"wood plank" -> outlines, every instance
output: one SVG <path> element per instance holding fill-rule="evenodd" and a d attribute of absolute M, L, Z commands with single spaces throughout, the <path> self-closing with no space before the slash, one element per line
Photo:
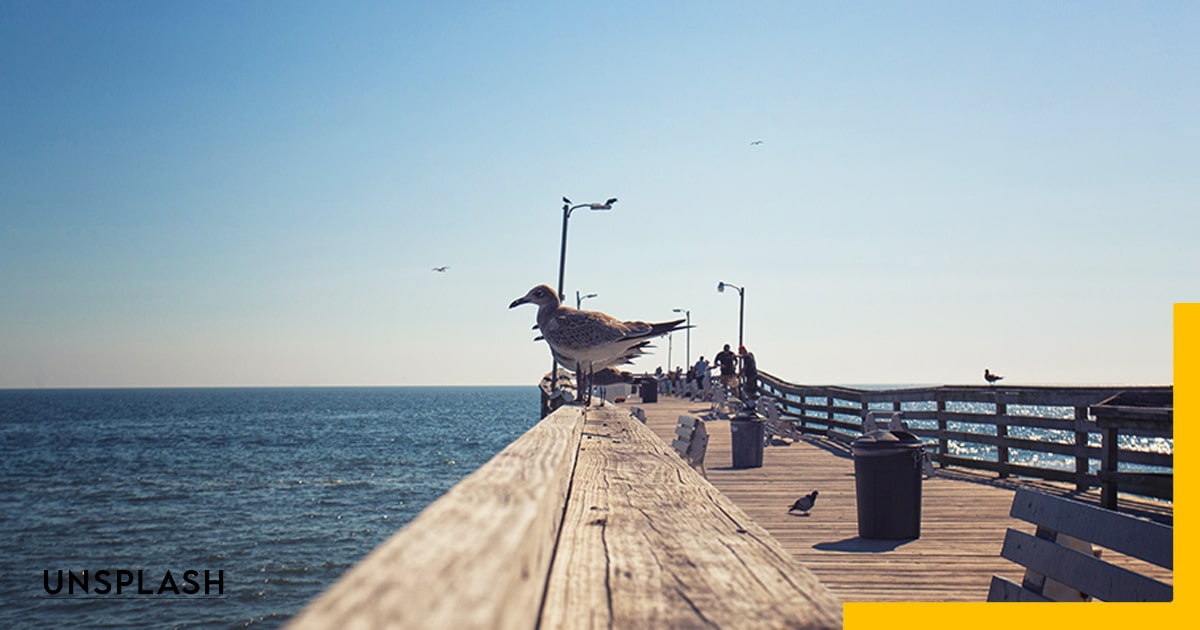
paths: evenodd
<path fill-rule="evenodd" d="M 1073 474 L 1064 473 L 1066 484 L 1015 477 L 1004 481 L 987 472 L 957 468 L 939 469 L 935 477 L 923 480 L 921 538 L 899 544 L 858 539 L 853 459 L 847 446 L 822 437 L 806 436 L 798 440 L 772 443 L 764 449 L 763 468 L 735 469 L 731 468 L 731 436 L 727 421 L 708 421 L 709 444 L 706 465 L 708 480 L 759 524 L 836 595 L 847 601 L 878 602 L 888 601 L 981 602 L 987 598 L 993 574 L 1020 582 L 1024 569 L 999 556 L 1007 527 L 1033 529 L 1029 524 L 1009 516 L 1015 488 L 1029 487 L 1098 504 L 1098 492 L 1076 493 Z M 678 415 L 707 413 L 707 404 L 661 395 L 657 404 L 645 406 L 648 416 L 647 426 L 665 441 L 672 439 Z M 1170 522 L 1172 509 L 1170 504 L 1121 496 L 1120 508 Z M 1172 582 L 1172 571 L 1115 553 L 1109 561 L 1152 576 L 1167 583 Z M 815 489 L 821 492 L 815 507 L 808 517 L 786 512 L 794 500 Z"/>
<path fill-rule="evenodd" d="M 382 544 L 292 620 L 290 628 L 388 627 L 457 628 L 535 628 L 583 425 L 579 407 L 561 407 L 422 512 L 418 517 Z"/>
<path fill-rule="evenodd" d="M 1089 505 L 1019 488 L 1015 494 L 1011 516 L 1150 562 L 1165 568 L 1173 568 L 1173 528 L 1157 523 L 1102 509 Z"/>
<path fill-rule="evenodd" d="M 544 627 L 841 627 L 841 605 L 837 598 L 745 513 L 668 450 L 654 433 L 614 408 L 590 409 L 555 561 L 550 576 L 542 622 Z"/>
<path fill-rule="evenodd" d="M 1171 601 L 1173 597 L 1173 587 L 1124 568 L 1109 564 L 1084 553 L 1014 530 L 1009 530 L 1006 535 L 1002 553 L 1004 557 L 1047 577 L 1104 601 L 1113 602 L 1158 602 Z"/>
<path fill-rule="evenodd" d="M 993 576 L 987 600 L 989 602 L 1052 602 L 1052 600 L 1023 587 L 1011 580 L 997 576 Z"/>

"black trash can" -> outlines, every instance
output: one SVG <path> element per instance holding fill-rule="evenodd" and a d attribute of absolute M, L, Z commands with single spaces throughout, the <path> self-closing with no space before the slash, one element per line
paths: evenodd
<path fill-rule="evenodd" d="M 639 385 L 640 396 L 643 403 L 656 403 L 658 398 L 657 387 L 657 380 L 653 378 L 645 378 L 640 380 Z"/>
<path fill-rule="evenodd" d="M 764 427 L 765 423 L 755 417 L 737 416 L 730 420 L 732 447 L 732 468 L 753 468 L 762 466 L 765 431 Z"/>
<path fill-rule="evenodd" d="M 920 538 L 920 521 L 923 447 L 919 437 L 905 431 L 876 430 L 857 439 L 852 444 L 854 463 L 859 537 L 866 539 L 900 540 Z"/>

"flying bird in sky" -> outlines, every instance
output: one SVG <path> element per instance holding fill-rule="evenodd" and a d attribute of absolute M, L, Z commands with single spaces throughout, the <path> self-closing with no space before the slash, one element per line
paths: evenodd
<path fill-rule="evenodd" d="M 446 272 L 449 268 L 449 266 L 440 266 L 438 267 L 433 267 L 432 270 L 433 271 L 437 272 L 442 273 Z"/>
<path fill-rule="evenodd" d="M 763 144 L 763 140 L 755 140 L 750 143 L 752 146 L 759 145 Z"/>
<path fill-rule="evenodd" d="M 801 511 L 807 514 L 811 510 L 814 505 L 818 495 L 818 491 L 814 490 L 813 492 L 797 500 L 788 511 Z"/>

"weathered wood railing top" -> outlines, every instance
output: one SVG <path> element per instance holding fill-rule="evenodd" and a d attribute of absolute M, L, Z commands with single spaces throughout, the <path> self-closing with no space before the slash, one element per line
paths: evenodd
<path fill-rule="evenodd" d="M 295 628 L 366 627 L 528 628 L 589 627 L 841 627 L 841 603 L 806 569 L 799 565 L 768 533 L 692 469 L 648 429 L 615 407 L 583 409 L 570 406 L 560 408 L 451 490 L 361 562 L 292 620 Z"/>

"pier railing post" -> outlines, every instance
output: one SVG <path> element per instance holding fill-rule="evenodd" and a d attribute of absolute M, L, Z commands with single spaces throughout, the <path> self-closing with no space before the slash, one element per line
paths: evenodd
<path fill-rule="evenodd" d="M 996 430 L 998 441 L 997 448 L 998 464 L 1000 465 L 999 478 L 1008 478 L 1010 474 L 1009 465 L 1009 448 L 1007 444 L 1009 418 L 1007 414 L 1007 404 L 1000 398 L 1004 394 L 997 394 L 995 403 L 996 426 Z"/>
<path fill-rule="evenodd" d="M 1116 474 L 1119 469 L 1118 427 L 1114 426 L 1108 427 L 1102 427 L 1101 493 L 1102 493 L 1101 503 L 1103 507 L 1114 510 L 1117 508 L 1118 486 Z"/>
<path fill-rule="evenodd" d="M 944 389 L 940 388 L 935 392 L 937 429 L 938 453 L 939 467 L 946 468 L 946 462 L 944 457 L 948 455 L 947 420 L 945 415 L 946 411 L 946 394 Z"/>
<path fill-rule="evenodd" d="M 1076 491 L 1081 492 L 1086 491 L 1090 486 L 1088 479 L 1090 473 L 1089 464 L 1089 458 L 1087 453 L 1089 433 L 1087 424 L 1089 408 L 1085 405 L 1074 407 L 1075 455 Z"/>

